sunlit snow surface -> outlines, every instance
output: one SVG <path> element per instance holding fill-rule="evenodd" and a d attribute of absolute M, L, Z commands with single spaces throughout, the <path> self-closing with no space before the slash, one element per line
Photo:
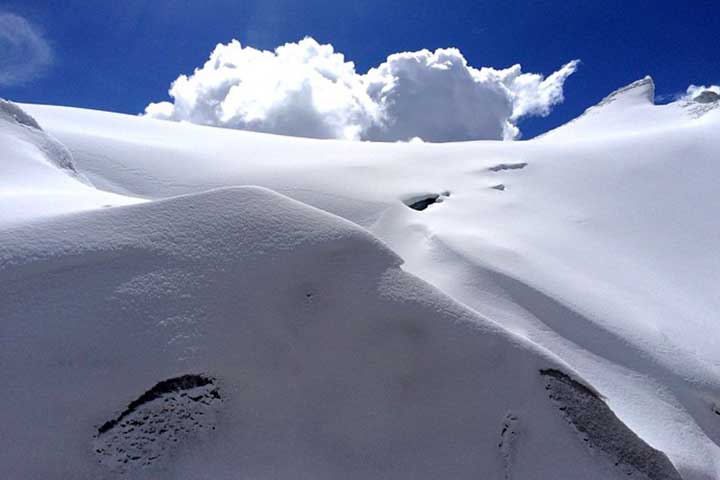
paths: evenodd
<path fill-rule="evenodd" d="M 720 336 L 715 329 L 720 303 L 719 196 L 720 110 L 683 101 L 654 106 L 648 78 L 616 93 L 572 123 L 532 141 L 440 144 L 382 144 L 308 140 L 210 128 L 64 107 L 20 105 L 42 128 L 12 116 L 0 117 L 3 175 L 0 183 L 0 379 L 6 390 L 0 398 L 0 476 L 4 478 L 346 478 L 459 479 L 669 478 L 712 479 L 720 476 Z M 209 378 L 212 384 L 174 383 L 176 378 Z M 179 431 L 158 433 L 167 424 Z"/>

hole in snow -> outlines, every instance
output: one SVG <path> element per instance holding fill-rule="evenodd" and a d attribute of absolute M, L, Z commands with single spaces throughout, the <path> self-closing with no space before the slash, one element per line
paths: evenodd
<path fill-rule="evenodd" d="M 407 206 L 408 206 L 412 209 L 420 211 L 425 210 L 429 206 L 437 202 L 439 195 L 433 194 L 424 197 L 418 200 L 410 201 L 410 203 L 406 202 Z"/>
<path fill-rule="evenodd" d="M 99 461 L 114 470 L 125 471 L 130 468 L 149 466 L 184 440 L 198 435 L 203 431 L 215 430 L 216 410 L 220 400 L 220 394 L 212 378 L 200 375 L 184 375 L 160 382 L 129 404 L 127 408 L 116 418 L 108 421 L 98 428 L 93 447 L 95 452 L 100 457 Z"/>
<path fill-rule="evenodd" d="M 442 203 L 444 199 L 450 196 L 450 191 L 444 191 L 439 194 L 432 193 L 419 196 L 411 197 L 403 202 L 410 208 L 419 211 L 425 210 L 429 206 L 436 203 Z"/>
<path fill-rule="evenodd" d="M 496 190 L 503 191 L 507 188 L 506 187 L 504 184 L 498 184 L 491 187 L 491 188 Z"/>
<path fill-rule="evenodd" d="M 522 169 L 528 165 L 526 162 L 520 162 L 518 163 L 502 163 L 488 168 L 488 170 L 495 172 L 506 170 Z"/>
<path fill-rule="evenodd" d="M 539 372 L 546 380 L 546 386 L 550 399 L 554 401 L 565 418 L 575 429 L 589 448 L 596 448 L 602 452 L 619 468 L 628 476 L 639 473 L 651 480 L 682 480 L 675 468 L 664 453 L 651 447 L 624 424 L 595 392 L 559 370 L 546 369 Z"/>

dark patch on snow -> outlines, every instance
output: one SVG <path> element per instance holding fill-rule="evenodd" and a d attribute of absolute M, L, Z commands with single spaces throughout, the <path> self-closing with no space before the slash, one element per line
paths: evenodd
<path fill-rule="evenodd" d="M 720 100 L 720 95 L 712 90 L 707 90 L 700 93 L 700 94 L 693 98 L 693 101 L 700 103 L 712 103 Z"/>
<path fill-rule="evenodd" d="M 489 171 L 497 172 L 505 170 L 509 170 L 520 169 L 525 168 L 528 164 L 525 162 L 519 162 L 517 163 L 502 163 L 488 168 Z"/>
<path fill-rule="evenodd" d="M 24 137 L 40 150 L 50 162 L 62 169 L 66 170 L 77 179 L 85 183 L 90 183 L 79 175 L 74 165 L 71 153 L 59 142 L 44 132 L 36 120 L 30 115 L 17 105 L 12 102 L 0 99 L 0 120 L 4 120 L 19 127 L 24 129 Z"/>
<path fill-rule="evenodd" d="M 425 210 L 429 206 L 435 203 L 439 197 L 439 194 L 432 194 L 425 197 L 415 201 L 407 204 L 412 209 L 420 211 Z"/>
<path fill-rule="evenodd" d="M 162 381 L 157 384 L 152 388 L 144 393 L 137 399 L 130 403 L 126 409 L 115 419 L 109 421 L 104 424 L 98 429 L 98 433 L 103 433 L 114 427 L 118 423 L 142 405 L 158 398 L 166 394 L 208 385 L 213 383 L 213 379 L 199 375 L 186 374 L 182 376 Z M 216 388 L 213 392 L 219 396 Z"/>
<path fill-rule="evenodd" d="M 559 370 L 553 369 L 544 369 L 539 372 L 546 380 L 546 389 L 550 396 L 569 423 L 575 428 L 589 448 L 600 450 L 619 468 L 628 476 L 637 474 L 650 480 L 682 480 L 682 478 L 664 453 L 651 447 L 624 424 L 612 411 L 597 393 Z"/>
<path fill-rule="evenodd" d="M 509 480 L 511 477 L 512 457 L 515 446 L 516 439 L 519 434 L 518 427 L 518 417 L 512 413 L 508 413 L 503 420 L 498 447 L 500 450 L 503 458 L 504 472 L 504 479 Z"/>
<path fill-rule="evenodd" d="M 221 398 L 214 379 L 206 376 L 189 374 L 162 381 L 136 399 L 116 418 L 108 421 L 99 427 L 94 443 L 94 450 L 100 457 L 100 462 L 116 470 L 125 470 L 132 467 L 148 466 L 184 440 L 202 432 L 215 429 L 216 410 Z"/>
<path fill-rule="evenodd" d="M 0 118 L 4 118 L 9 121 L 13 121 L 19 124 L 39 130 L 42 130 L 37 121 L 31 116 L 14 103 L 0 98 Z"/>
<path fill-rule="evenodd" d="M 493 186 L 490 188 L 500 191 L 504 191 L 506 188 L 507 187 L 503 184 L 498 184 Z"/>
<path fill-rule="evenodd" d="M 408 207 L 415 210 L 420 211 L 427 209 L 431 205 L 437 203 L 441 203 L 446 198 L 450 196 L 450 191 L 444 191 L 440 194 L 432 193 L 420 196 L 416 196 L 406 200 L 404 202 Z"/>
<path fill-rule="evenodd" d="M 514 414 L 508 413 L 505 418 L 504 418 L 500 436 L 500 442 L 498 446 L 501 449 L 507 445 L 508 445 L 512 437 L 514 437 L 517 433 L 513 428 L 518 419 Z"/>

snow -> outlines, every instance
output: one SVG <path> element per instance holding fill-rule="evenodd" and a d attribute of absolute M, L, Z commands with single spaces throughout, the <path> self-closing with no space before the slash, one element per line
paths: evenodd
<path fill-rule="evenodd" d="M 122 205 L 136 202 L 140 200 L 96 190 L 76 170 L 70 152 L 61 144 L 42 130 L 34 118 L 15 105 L 0 99 L 0 145 L 2 145 L 2 158 L 3 174 L 0 178 L 0 225 L 20 221 L 110 205 Z"/>
<path fill-rule="evenodd" d="M 720 110 L 686 100 L 655 106 L 649 77 L 617 92 L 576 120 L 537 139 L 520 142 L 407 143 L 391 144 L 303 139 L 220 129 L 65 107 L 21 105 L 54 139 L 32 126 L 0 120 L 5 166 L 13 175 L 3 179 L 0 215 L 0 359 L 3 383 L 11 389 L 0 401 L 3 425 L 0 471 L 6 478 L 509 478 L 664 478 L 711 479 L 720 476 L 720 377 L 720 342 L 714 328 L 720 265 L 717 187 Z M 92 449 L 100 427 L 160 382 L 189 373 L 213 377 L 222 400 L 212 404 L 209 423 L 184 423 L 178 441 L 142 450 L 162 453 L 149 463 L 112 466 Z M 41 144 L 52 141 L 68 148 L 76 174 L 60 166 Z M 573 376 L 551 400 L 541 370 Z M 591 442 L 577 426 L 578 420 L 594 429 Z M 430 198 L 422 211 L 408 206 Z M 585 404 L 596 416 L 576 413 Z M 613 457 L 631 459 L 616 466 Z"/>
<path fill-rule="evenodd" d="M 576 469 L 588 470 L 588 478 L 606 478 L 544 395 L 538 369 L 565 365 L 466 310 L 398 268 L 401 260 L 366 232 L 346 222 L 263 189 L 237 187 L 127 207 L 93 211 L 6 230 L 1 234 L 3 275 L 2 297 L 4 382 L 10 387 L 1 402 L 6 431 L 16 434 L 0 453 L 7 478 L 93 478 L 114 472 L 126 474 L 122 446 L 132 445 L 132 436 L 117 439 L 110 459 L 119 463 L 117 470 L 107 470 L 108 457 L 94 449 L 108 450 L 108 441 L 93 441 L 102 425 L 160 380 L 188 372 L 215 376 L 221 398 L 212 436 L 205 429 L 180 436 L 176 446 L 160 435 L 146 457 L 132 449 L 128 453 L 142 462 L 163 454 L 147 467 L 141 465 L 127 472 L 133 478 L 236 478 L 237 471 L 249 479 L 268 474 L 289 479 L 300 472 L 312 478 L 358 478 L 377 477 L 435 478 L 450 475 L 468 479 L 501 467 L 495 445 L 506 408 L 514 407 L 530 430 L 544 433 L 526 438 L 528 453 L 536 450 L 546 456 L 540 464 L 533 454 L 515 463 L 516 470 L 540 468 L 561 477 Z M 545 434 L 558 438 L 558 443 L 546 444 Z M 163 423 L 178 424 L 172 416 Z"/>

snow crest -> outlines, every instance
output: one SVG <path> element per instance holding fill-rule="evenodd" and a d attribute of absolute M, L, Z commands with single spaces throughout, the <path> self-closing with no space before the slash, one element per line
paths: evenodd
<path fill-rule="evenodd" d="M 80 178 L 73 162 L 72 156 L 66 147 L 46 133 L 42 129 L 36 120 L 15 103 L 0 98 L 0 120 L 7 122 L 19 137 L 23 138 L 30 142 L 42 151 L 47 160 L 59 168 L 78 178 Z M 20 131 L 17 127 L 24 128 Z"/>

